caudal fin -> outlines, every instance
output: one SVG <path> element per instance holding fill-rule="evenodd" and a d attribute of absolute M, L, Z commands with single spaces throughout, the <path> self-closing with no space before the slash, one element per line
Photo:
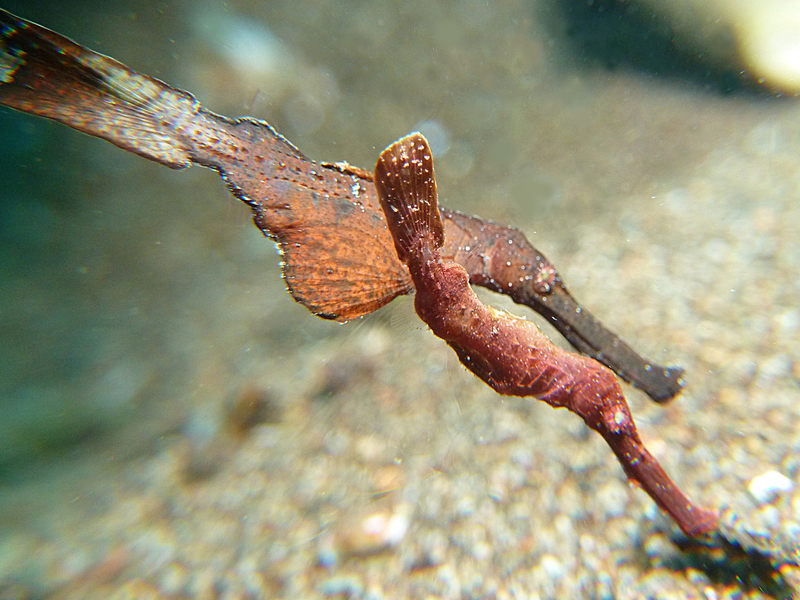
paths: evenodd
<path fill-rule="evenodd" d="M 437 192 L 431 151 L 427 141 L 422 134 L 417 132 L 400 139 L 384 150 L 376 164 L 374 180 L 378 193 L 399 258 L 404 262 L 414 246 L 422 236 L 430 236 L 436 249 L 441 248 L 444 242 L 444 228 L 437 202 Z"/>
<path fill-rule="evenodd" d="M 188 93 L 175 89 L 156 79 L 138 73 L 113 59 L 89 50 L 54 32 L 0 9 L 0 104 L 56 120 L 88 134 L 103 138 L 123 148 L 173 168 L 190 167 L 190 155 L 179 135 L 180 125 L 190 119 L 199 109 L 199 102 Z"/>

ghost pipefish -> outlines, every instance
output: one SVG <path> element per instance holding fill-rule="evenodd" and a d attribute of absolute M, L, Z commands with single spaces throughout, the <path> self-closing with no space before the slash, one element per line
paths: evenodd
<path fill-rule="evenodd" d="M 587 425 L 602 436 L 614 452 L 630 480 L 639 484 L 663 510 L 670 515 L 687 536 L 696 537 L 713 532 L 718 524 L 716 513 L 693 504 L 671 480 L 655 458 L 648 452 L 640 438 L 619 384 L 611 371 L 593 359 L 566 351 L 554 345 L 534 323 L 483 305 L 469 285 L 469 275 L 461 265 L 446 259 L 441 253 L 447 235 L 439 210 L 431 149 L 422 134 L 415 133 L 395 142 L 381 154 L 375 169 L 375 183 L 399 259 L 407 264 L 416 290 L 415 307 L 418 314 L 434 333 L 450 345 L 467 368 L 500 394 L 519 396 L 534 396 L 556 408 L 566 408 L 581 417 Z"/>
<path fill-rule="evenodd" d="M 129 68 L 112 58 L 93 52 L 52 31 L 0 10 L 0 104 L 55 120 L 176 170 L 198 165 L 218 171 L 232 193 L 251 208 L 255 225 L 276 243 L 282 255 L 282 272 L 291 296 L 321 318 L 345 321 L 360 317 L 413 290 L 408 270 L 396 255 L 374 188 L 372 173 L 344 163 L 317 163 L 309 159 L 265 122 L 247 117 L 231 119 L 206 110 L 192 95 Z M 518 230 L 442 208 L 445 236 L 442 256 L 465 267 L 472 283 L 504 294 L 544 315 L 577 350 L 603 363 L 658 402 L 666 402 L 680 392 L 684 384 L 682 368 L 658 366 L 639 355 L 577 303 L 550 262 Z"/>

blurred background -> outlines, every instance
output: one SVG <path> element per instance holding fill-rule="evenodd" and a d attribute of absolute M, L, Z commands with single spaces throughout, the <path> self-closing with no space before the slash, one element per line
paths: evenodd
<path fill-rule="evenodd" d="M 572 416 L 520 399 L 502 399 L 463 370 L 448 348 L 420 325 L 407 298 L 345 327 L 315 318 L 286 294 L 274 246 L 251 223 L 248 209 L 228 194 L 216 173 L 198 168 L 177 173 L 51 122 L 1 109 L 0 125 L 0 587 L 24 597 L 102 597 L 111 591 L 200 596 L 204 590 L 258 596 L 421 597 L 428 593 L 465 597 L 520 592 L 558 597 L 653 589 L 690 591 L 723 583 L 693 578 L 642 553 L 641 529 L 658 518 L 650 499 L 630 489 L 611 453 Z M 742 23 L 780 23 L 769 3 L 706 4 L 549 0 L 427 2 L 297 1 L 6 2 L 3 7 L 195 95 L 210 111 L 266 119 L 311 159 L 372 167 L 381 149 L 409 131 L 420 130 L 432 141 L 442 205 L 518 227 L 556 265 L 572 293 L 603 322 L 653 361 L 685 366 L 689 387 L 666 409 L 626 388 L 645 442 L 689 495 L 710 506 L 724 506 L 755 477 L 772 469 L 797 482 L 800 311 L 798 221 L 800 122 L 791 59 L 777 65 Z M 789 498 L 773 525 L 786 528 L 796 520 Z M 364 522 L 376 514 L 384 529 L 365 535 Z M 484 299 L 519 314 L 524 310 L 485 293 Z"/>

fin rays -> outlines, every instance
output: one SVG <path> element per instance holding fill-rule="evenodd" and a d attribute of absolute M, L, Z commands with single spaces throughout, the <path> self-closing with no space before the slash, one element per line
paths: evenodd
<path fill-rule="evenodd" d="M 431 151 L 427 141 L 421 133 L 412 133 L 389 146 L 381 155 L 376 165 L 375 182 L 383 209 L 387 217 L 388 224 L 393 236 L 398 255 L 403 262 L 423 236 L 431 236 L 436 249 L 441 248 L 444 242 L 444 227 L 438 207 L 436 185 Z"/>

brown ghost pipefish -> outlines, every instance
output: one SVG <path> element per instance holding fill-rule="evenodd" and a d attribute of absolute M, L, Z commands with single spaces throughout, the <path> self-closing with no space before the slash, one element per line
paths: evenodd
<path fill-rule="evenodd" d="M 372 174 L 344 163 L 316 163 L 308 159 L 265 122 L 249 118 L 230 119 L 205 110 L 193 96 L 81 46 L 59 34 L 0 10 L 0 104 L 55 120 L 176 170 L 196 164 L 217 170 L 233 194 L 251 207 L 255 224 L 268 237 L 276 241 L 283 258 L 283 277 L 292 296 L 317 316 L 344 322 L 364 315 L 413 290 L 407 267 L 397 258 L 375 191 Z M 579 305 L 568 292 L 554 266 L 517 230 L 442 208 L 446 236 L 441 256 L 462 265 L 469 273 L 470 282 L 507 295 L 545 316 L 577 350 L 606 364 L 620 376 L 659 402 L 668 401 L 683 388 L 682 368 L 661 366 L 644 359 Z"/>
<path fill-rule="evenodd" d="M 443 257 L 440 250 L 445 246 L 447 234 L 439 211 L 431 151 L 424 137 L 417 132 L 397 141 L 381 154 L 375 169 L 375 183 L 399 259 L 407 264 L 416 290 L 415 307 L 418 314 L 434 333 L 450 345 L 465 366 L 500 394 L 519 396 L 534 396 L 556 408 L 564 407 L 580 416 L 589 427 L 599 433 L 613 450 L 629 479 L 639 484 L 688 536 L 698 536 L 713 531 L 718 523 L 716 514 L 693 504 L 670 479 L 641 441 L 619 384 L 611 371 L 593 359 L 568 352 L 554 345 L 534 323 L 483 305 L 469 285 L 469 275 L 462 266 Z"/>

